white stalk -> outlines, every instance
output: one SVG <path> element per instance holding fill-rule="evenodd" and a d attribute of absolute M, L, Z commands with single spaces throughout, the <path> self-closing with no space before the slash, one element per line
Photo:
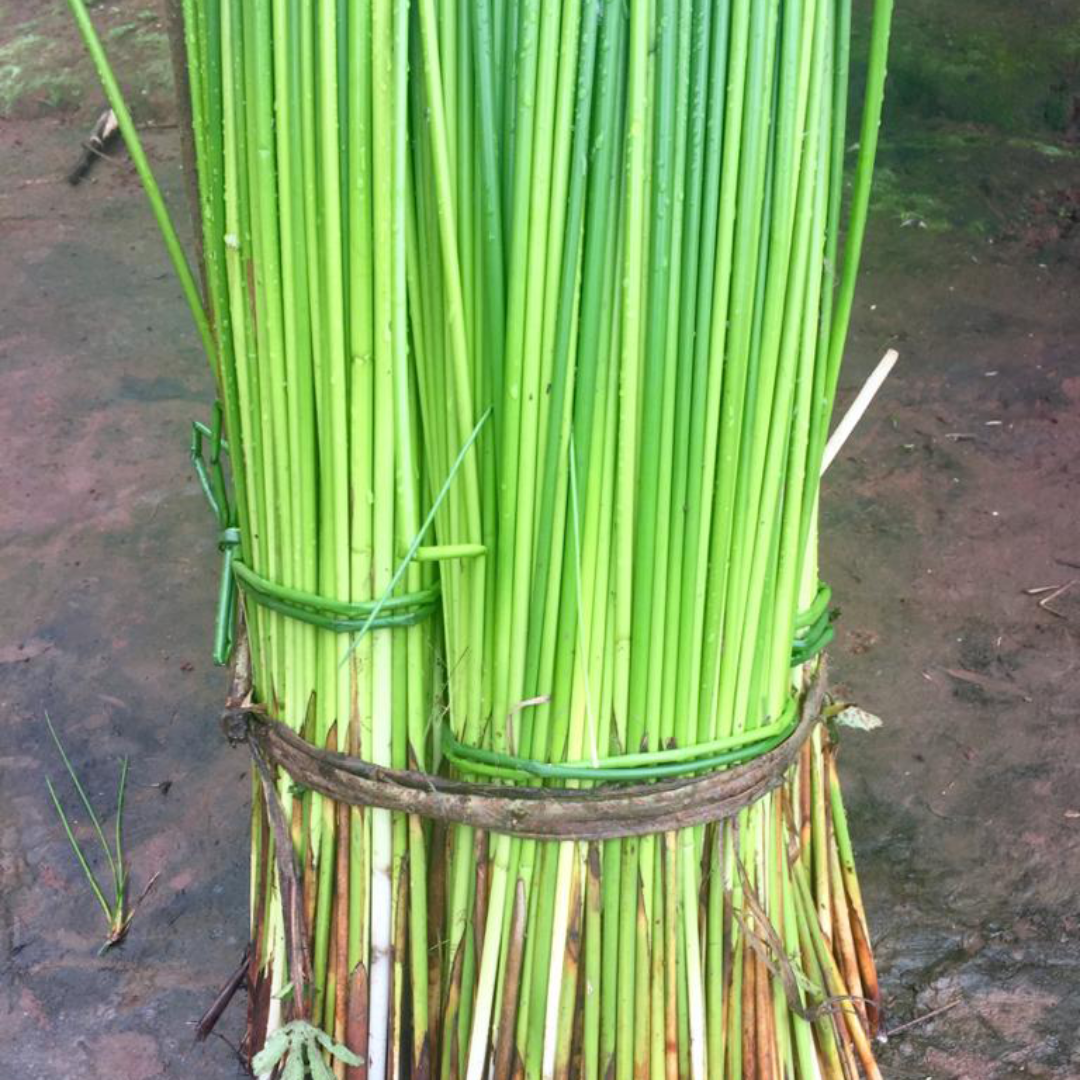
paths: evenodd
<path fill-rule="evenodd" d="M 368 1056 L 368 1080 L 384 1080 L 386 1073 L 390 1019 L 392 904 L 391 866 L 393 850 L 391 816 L 387 810 L 373 810 L 372 815 L 372 882 L 371 886 L 370 963 L 371 967 Z M 385 754 L 385 764 L 389 765 L 389 753 Z"/>
<path fill-rule="evenodd" d="M 698 916 L 698 887 L 695 870 L 697 855 L 693 828 L 680 831 L 680 845 L 678 856 L 681 879 L 681 896 L 688 995 L 688 1021 L 690 1040 L 690 1060 L 692 1080 L 705 1080 L 706 1070 L 707 1031 Z"/>
<path fill-rule="evenodd" d="M 821 476 L 825 473 L 852 433 L 892 370 L 899 357 L 897 350 L 889 349 L 868 378 L 826 444 L 821 467 Z"/>
<path fill-rule="evenodd" d="M 489 1037 L 502 929 L 502 916 L 506 902 L 510 838 L 503 833 L 492 837 L 492 882 L 477 982 L 476 998 L 469 1042 L 466 1080 L 482 1080 L 489 1053 L 489 1044 L 494 1044 L 497 1039 Z"/>
<path fill-rule="evenodd" d="M 558 1043 L 559 1011 L 562 986 L 562 972 L 565 954 L 570 908 L 571 878 L 577 844 L 571 841 L 560 843 L 556 885 L 555 915 L 552 930 L 542 1063 L 542 1080 L 551 1080 L 554 1076 Z"/>

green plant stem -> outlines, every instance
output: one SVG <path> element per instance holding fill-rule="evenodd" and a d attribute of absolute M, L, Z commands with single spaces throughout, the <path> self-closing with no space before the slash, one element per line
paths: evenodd
<path fill-rule="evenodd" d="M 120 131 L 137 171 L 181 286 L 207 356 L 213 360 L 216 355 L 213 337 L 197 283 L 185 256 L 182 245 L 146 156 L 121 90 L 110 65 L 84 0 L 68 0 L 68 4 L 117 120 Z"/>

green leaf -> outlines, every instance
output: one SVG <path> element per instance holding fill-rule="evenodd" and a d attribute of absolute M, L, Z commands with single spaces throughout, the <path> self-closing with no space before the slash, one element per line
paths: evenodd
<path fill-rule="evenodd" d="M 333 1072 L 323 1059 L 316 1045 L 309 1043 L 306 1047 L 312 1080 L 335 1080 Z"/>
<path fill-rule="evenodd" d="M 255 1057 L 252 1062 L 252 1069 L 258 1075 L 268 1072 L 275 1066 L 289 1047 L 291 1040 L 288 1026 L 279 1029 L 269 1036 L 263 1048 Z"/>
<path fill-rule="evenodd" d="M 107 919 L 112 920 L 112 909 L 106 900 L 102 891 L 75 836 L 50 779 L 46 778 L 46 785 L 62 824 L 66 835 L 87 880 Z"/>
<path fill-rule="evenodd" d="M 57 748 L 74 787 L 86 811 L 97 836 L 114 877 L 116 880 L 116 867 L 112 852 L 105 838 L 101 822 L 93 808 L 86 792 L 64 748 L 54 727 L 48 712 L 44 714 L 47 727 L 53 741 Z M 124 790 L 121 786 L 121 800 Z"/>
<path fill-rule="evenodd" d="M 355 1066 L 362 1066 L 365 1062 L 345 1045 L 334 1042 L 327 1033 L 317 1028 L 313 1028 L 312 1033 L 316 1041 L 331 1054 L 348 1065 Z"/>
<path fill-rule="evenodd" d="M 306 1070 L 303 1049 L 303 1044 L 293 1047 L 285 1064 L 281 1080 L 305 1080 Z"/>

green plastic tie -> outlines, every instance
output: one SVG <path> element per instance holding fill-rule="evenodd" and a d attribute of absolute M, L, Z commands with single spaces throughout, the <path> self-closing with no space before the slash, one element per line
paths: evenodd
<path fill-rule="evenodd" d="M 791 666 L 796 667 L 807 662 L 823 651 L 835 636 L 834 623 L 837 612 L 828 608 L 832 597 L 831 588 L 821 584 L 811 606 L 796 616 L 795 625 L 796 631 L 791 654 Z"/>
<path fill-rule="evenodd" d="M 472 774 L 514 780 L 533 778 L 558 781 L 636 781 L 672 778 L 721 769 L 749 762 L 776 748 L 788 738 L 798 725 L 797 699 L 791 696 L 778 718 L 758 728 L 702 744 L 620 755 L 597 760 L 551 763 L 466 745 L 456 739 L 447 721 L 443 724 L 442 746 L 445 756 L 463 771 Z M 821 585 L 810 607 L 796 615 L 791 667 L 795 667 L 807 662 L 822 651 L 834 637 L 833 614 L 829 607 L 832 594 L 828 586 Z"/>
<path fill-rule="evenodd" d="M 223 666 L 228 664 L 233 648 L 237 609 L 237 591 L 242 590 L 247 600 L 289 618 L 335 633 L 355 633 L 365 630 L 409 627 L 431 616 L 438 606 L 440 587 L 436 584 L 417 592 L 376 601 L 351 602 L 332 599 L 280 584 L 263 577 L 242 560 L 242 537 L 231 502 L 222 457 L 230 451 L 223 436 L 221 403 L 215 403 L 211 426 L 193 421 L 189 457 L 218 527 L 218 547 L 222 554 L 222 567 L 218 592 L 213 647 L 214 663 Z"/>
<path fill-rule="evenodd" d="M 776 721 L 756 730 L 694 746 L 622 755 L 600 759 L 596 762 L 549 763 L 464 745 L 453 736 L 448 724 L 444 724 L 442 747 L 446 757 L 465 771 L 475 774 L 510 779 L 533 777 L 550 780 L 633 781 L 673 778 L 723 768 L 753 760 L 783 743 L 799 725 L 796 703 L 792 697 Z"/>

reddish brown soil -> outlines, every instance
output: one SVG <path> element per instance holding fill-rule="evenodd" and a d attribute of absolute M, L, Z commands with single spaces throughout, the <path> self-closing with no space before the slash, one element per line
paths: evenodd
<path fill-rule="evenodd" d="M 895 1080 L 1080 1076 L 1080 724 L 1080 581 L 1045 608 L 1024 591 L 1080 578 L 1080 229 L 1062 227 L 1051 193 L 1080 188 L 1080 158 L 1064 144 L 1057 155 L 959 129 L 887 134 L 882 162 L 892 176 L 872 225 L 843 390 L 845 400 L 888 345 L 900 349 L 901 363 L 825 483 L 823 570 L 843 611 L 833 664 L 844 694 L 886 720 L 880 732 L 845 737 L 844 777 L 892 1028 L 920 1019 L 881 1048 L 886 1074 Z M 74 1077 L 231 1077 L 236 1065 L 225 1043 L 192 1044 L 192 1023 L 237 962 L 246 934 L 248 776 L 244 756 L 222 744 L 216 720 L 225 680 L 208 662 L 217 564 L 213 528 L 185 459 L 189 420 L 206 414 L 212 384 L 138 186 L 126 165 L 102 164 L 78 190 L 62 182 L 99 99 L 91 92 L 76 113 L 0 121 L 0 963 L 0 1044 L 21 1075 L 47 1080 Z M 119 756 L 132 758 L 127 840 L 135 893 L 160 872 L 123 946 L 97 958 L 103 924 L 49 805 L 43 778 L 62 776 L 41 717 L 49 709 L 96 801 L 111 810 Z M 175 131 L 147 138 L 173 203 L 182 208 Z M 235 1041 L 243 1011 L 234 1006 L 219 1031 Z"/>
<path fill-rule="evenodd" d="M 924 142 L 906 145 L 902 135 L 884 148 L 884 164 L 898 175 L 898 185 L 934 195 L 947 220 L 943 231 L 908 226 L 906 214 L 878 214 L 872 229 L 845 379 L 851 389 L 887 343 L 899 348 L 901 361 L 878 403 L 825 483 L 822 563 L 844 609 L 835 664 L 852 696 L 887 721 L 880 732 L 846 738 L 844 776 L 893 1027 L 949 1004 L 949 1011 L 898 1034 L 882 1049 L 887 1075 L 896 1078 L 1080 1077 L 1080 904 L 1080 791 L 1075 780 L 1080 743 L 1080 335 L 1080 237 L 1062 225 L 1044 192 L 1069 190 L 1080 178 L 1076 157 L 1049 165 L 1043 153 L 996 147 L 939 150 L 929 161 Z M 1025 590 L 1076 583 L 1047 606 Z"/>

